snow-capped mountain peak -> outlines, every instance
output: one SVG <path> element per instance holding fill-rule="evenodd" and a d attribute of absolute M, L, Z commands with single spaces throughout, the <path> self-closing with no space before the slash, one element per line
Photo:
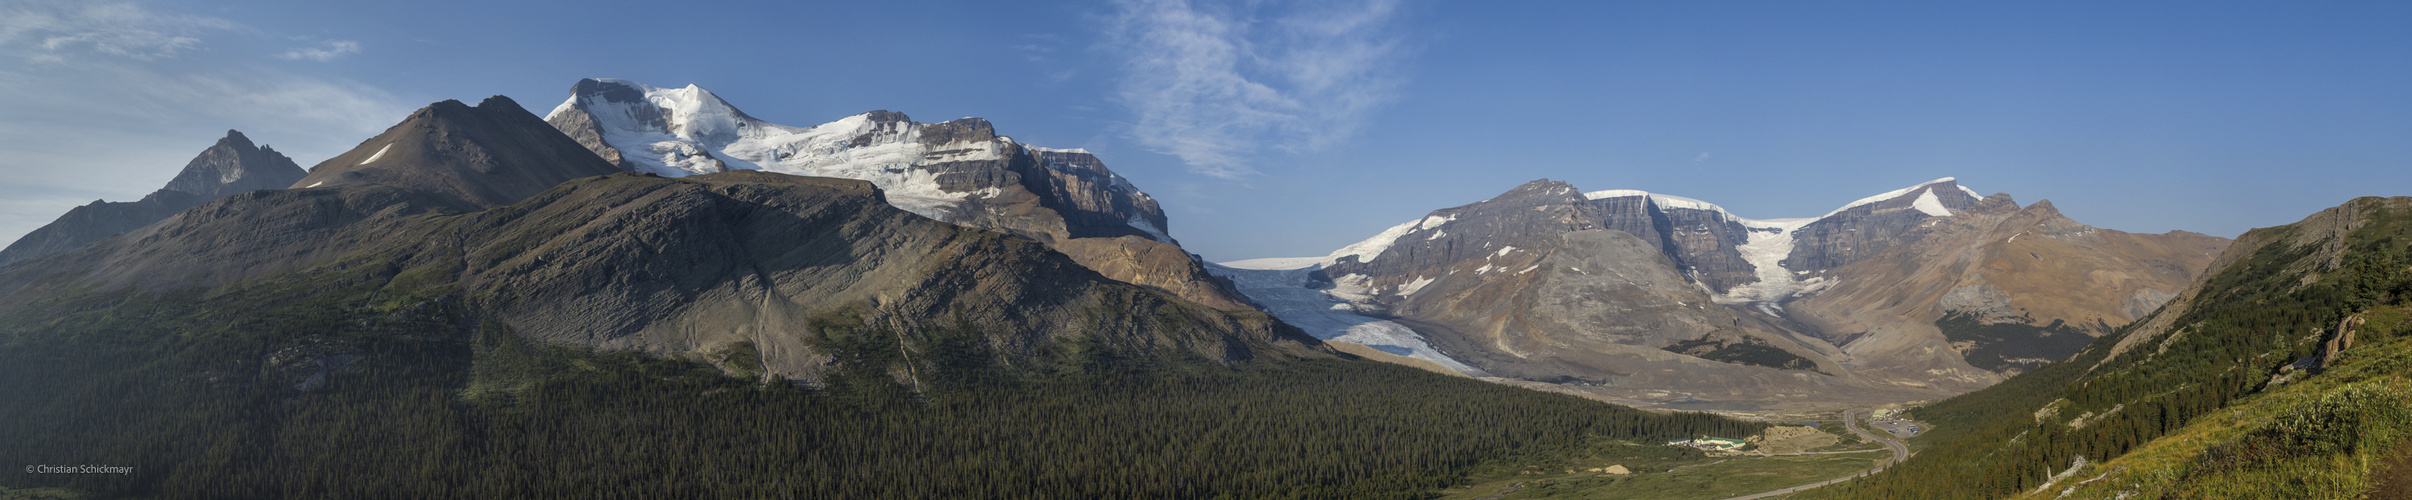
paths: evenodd
<path fill-rule="evenodd" d="M 1530 226 L 1543 219 L 1576 221 L 1566 229 L 1618 229 L 1659 244 L 1663 253 L 1719 303 L 1750 304 L 1776 315 L 1783 302 L 1830 287 L 1836 282 L 1824 271 L 1884 249 L 1895 237 L 1931 217 L 1949 217 L 1980 199 L 1973 190 L 1958 185 L 1955 178 L 1946 177 L 1854 200 L 1817 217 L 1755 219 L 1738 216 L 1716 204 L 1693 198 L 1626 189 L 1590 191 L 1563 199 L 1541 196 L 1564 190 L 1562 184 L 1530 183 L 1479 204 L 1436 211 L 1424 218 L 1405 222 L 1338 250 L 1320 260 L 1327 268 L 1353 259 L 1352 265 L 1425 269 L 1442 263 L 1403 264 L 1390 262 L 1398 252 L 1452 259 L 1448 245 L 1512 244 L 1504 241 L 1439 241 L 1488 228 Z M 1442 229 L 1470 206 L 1499 203 L 1520 193 L 1539 205 L 1523 210 L 1503 210 Z M 1585 210 L 1553 211 L 1551 207 L 1574 204 L 1590 205 Z"/>
<path fill-rule="evenodd" d="M 1064 224 L 1111 224 L 1128 227 L 1100 232 L 1095 228 L 1022 228 L 1045 233 L 1068 232 L 1074 237 L 1132 234 L 1171 243 L 1162 214 L 1152 199 L 1083 150 L 1032 148 L 997 133 L 986 119 L 970 117 L 939 123 L 916 123 L 902 113 L 882 110 L 867 112 L 808 127 L 785 126 L 755 119 L 699 85 L 666 89 L 620 79 L 586 79 L 574 85 L 571 96 L 547 115 L 546 120 L 624 169 L 673 177 L 737 170 L 763 170 L 798 175 L 868 180 L 880 188 L 892 205 L 937 220 L 995 227 L 975 220 L 1000 216 L 989 204 L 1011 204 L 1030 196 L 1071 205 L 1057 209 L 1100 213 L 1064 213 Z M 1082 189 L 1082 193 L 1028 193 L 1019 178 L 1032 175 L 1079 178 L 1053 189 Z M 1092 198 L 1077 204 L 1066 198 Z M 1027 166 L 1045 170 L 1022 171 Z"/>

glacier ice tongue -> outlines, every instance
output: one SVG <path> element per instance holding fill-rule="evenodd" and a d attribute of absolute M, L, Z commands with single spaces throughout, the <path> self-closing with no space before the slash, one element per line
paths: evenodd
<path fill-rule="evenodd" d="M 1356 343 L 1387 352 L 1434 362 L 1455 371 L 1474 376 L 1486 376 L 1490 374 L 1451 358 L 1435 349 L 1416 331 L 1404 325 L 1359 314 L 1356 306 L 1372 300 L 1363 275 L 1350 275 L 1336 279 L 1337 286 L 1328 290 L 1316 290 L 1305 287 L 1311 273 L 1321 269 L 1324 258 L 1295 258 L 1254 259 L 1208 266 L 1211 273 L 1233 280 L 1243 294 L 1265 307 L 1266 311 L 1319 339 Z"/>

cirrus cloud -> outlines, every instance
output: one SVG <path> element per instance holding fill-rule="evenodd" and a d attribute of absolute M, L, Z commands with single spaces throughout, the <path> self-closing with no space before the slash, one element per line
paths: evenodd
<path fill-rule="evenodd" d="M 1196 173 L 1237 180 L 1260 173 L 1250 165 L 1265 148 L 1297 153 L 1321 149 L 1353 135 L 1373 109 L 1394 99 L 1401 79 L 1396 68 L 1408 50 L 1396 24 L 1400 9 L 1398 0 L 1345 0 L 1291 4 L 1173 0 L 1121 0 L 1106 24 L 1107 50 L 1118 57 L 1123 72 L 1115 98 L 1135 114 L 1130 134 L 1145 147 L 1181 158 Z"/>
<path fill-rule="evenodd" d="M 346 40 L 331 40 L 322 42 L 316 46 L 293 48 L 282 54 L 281 58 L 291 60 L 308 60 L 320 62 L 327 62 L 343 56 L 359 52 L 361 47 L 358 42 Z"/>
<path fill-rule="evenodd" d="M 61 63 L 72 57 L 87 55 L 108 55 L 143 61 L 169 58 L 199 46 L 201 33 L 241 29 L 239 25 L 229 21 L 205 16 L 161 14 L 134 4 L 118 2 L 23 1 L 0 8 L 0 46 L 36 62 Z"/>

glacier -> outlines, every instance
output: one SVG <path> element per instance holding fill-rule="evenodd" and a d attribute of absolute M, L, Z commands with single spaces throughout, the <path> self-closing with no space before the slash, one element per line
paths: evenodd
<path fill-rule="evenodd" d="M 1320 290 L 1307 287 L 1312 274 L 1323 267 L 1326 257 L 1259 259 L 1227 262 L 1208 266 L 1209 272 L 1232 280 L 1242 292 L 1268 312 L 1319 339 L 1356 343 L 1389 353 L 1430 361 L 1469 376 L 1489 376 L 1486 372 L 1449 357 L 1431 346 L 1420 333 L 1402 324 L 1357 313 L 1357 305 L 1370 300 L 1370 294 L 1358 284 L 1343 283 L 1329 289 Z"/>

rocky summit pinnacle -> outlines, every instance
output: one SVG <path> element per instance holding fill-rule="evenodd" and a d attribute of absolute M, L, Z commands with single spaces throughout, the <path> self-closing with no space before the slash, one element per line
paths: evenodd
<path fill-rule="evenodd" d="M 255 147 L 249 139 L 238 131 L 229 130 L 224 138 L 189 162 L 180 173 L 163 188 L 198 195 L 206 199 L 214 199 L 240 192 L 264 189 L 281 189 L 304 176 L 305 172 L 290 159 L 265 146 Z"/>
<path fill-rule="evenodd" d="M 72 209 L 53 222 L 35 230 L 0 251 L 0 266 L 75 248 L 150 224 L 202 203 L 247 191 L 282 188 L 303 177 L 306 173 L 289 158 L 267 147 L 259 147 L 239 131 L 228 130 L 226 135 L 194 158 L 164 187 L 135 202 L 109 202 L 97 200 L 90 204 Z"/>

